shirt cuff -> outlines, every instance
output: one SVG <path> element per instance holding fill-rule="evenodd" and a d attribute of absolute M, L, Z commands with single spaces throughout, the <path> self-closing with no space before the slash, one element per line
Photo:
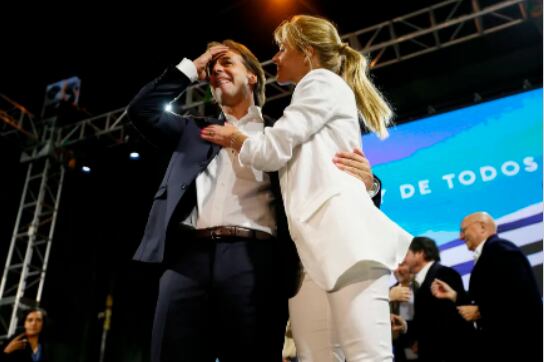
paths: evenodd
<path fill-rule="evenodd" d="M 197 70 L 196 67 L 192 61 L 186 58 L 185 58 L 175 67 L 187 76 L 191 81 L 191 82 L 195 82 L 198 78 Z"/>

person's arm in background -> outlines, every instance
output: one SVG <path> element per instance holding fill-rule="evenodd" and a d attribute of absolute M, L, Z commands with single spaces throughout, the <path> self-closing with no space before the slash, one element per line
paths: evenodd
<path fill-rule="evenodd" d="M 397 285 L 392 287 L 389 291 L 389 296 L 390 302 L 408 302 L 410 299 L 412 295 L 412 290 L 408 287 L 406 287 L 400 284 Z"/>
<path fill-rule="evenodd" d="M 26 338 L 26 334 L 22 333 L 11 340 L 4 345 L 2 349 L 2 354 L 7 355 L 8 355 L 18 350 L 20 350 L 25 349 L 28 342 Z"/>
<path fill-rule="evenodd" d="M 444 299 L 452 301 L 453 303 L 457 305 L 457 309 L 460 315 L 467 321 L 475 321 L 480 319 L 480 313 L 478 305 L 468 304 L 468 298 L 466 298 L 464 294 L 459 295 L 458 291 L 457 291 L 447 283 L 439 279 L 435 279 L 431 286 L 431 291 L 434 296 L 439 299 Z"/>
<path fill-rule="evenodd" d="M 392 336 L 393 340 L 397 339 L 400 335 L 401 334 L 406 334 L 408 330 L 408 325 L 405 319 L 398 315 L 391 313 L 390 315 Z"/>

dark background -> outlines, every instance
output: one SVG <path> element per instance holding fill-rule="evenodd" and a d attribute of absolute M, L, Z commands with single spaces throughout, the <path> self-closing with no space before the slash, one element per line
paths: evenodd
<path fill-rule="evenodd" d="M 246 44 L 262 60 L 270 59 L 276 50 L 271 33 L 282 19 L 297 13 L 320 14 L 337 23 L 341 33 L 355 31 L 439 2 L 427 0 L 400 1 L 235 0 L 140 4 L 135 2 L 117 10 L 110 4 L 77 2 L 71 5 L 39 5 L 22 2 L 3 6 L 0 31 L 4 39 L 0 70 L 0 92 L 22 104 L 35 114 L 40 113 L 46 85 L 77 75 L 82 81 L 79 104 L 87 114 L 97 115 L 125 106 L 142 86 L 160 73 L 168 64 L 177 63 L 182 57 L 195 58 L 204 50 L 207 42 L 231 38 Z M 112 326 L 107 348 L 107 361 L 144 361 L 148 359 L 150 334 L 159 268 L 130 261 L 142 234 L 153 194 L 161 178 L 168 156 L 138 140 L 125 145 L 105 148 L 95 144 L 79 146 L 77 154 L 94 168 L 92 174 L 83 174 L 76 170 L 67 172 L 42 304 L 50 313 L 49 340 L 60 361 L 97 361 L 102 326 L 97 314 L 104 309 L 106 295 L 112 292 L 114 300 Z M 542 36 L 541 17 L 509 29 L 377 70 L 373 74 L 375 81 L 397 110 L 396 122 L 401 123 L 427 115 L 430 107 L 439 112 L 471 104 L 476 92 L 485 100 L 521 91 L 524 87 L 542 87 Z M 24 180 L 25 165 L 20 164 L 18 144 L 0 139 L 0 265 L 4 265 Z M 286 100 L 265 107 L 265 113 L 277 116 Z M 137 161 L 128 160 L 128 152 L 138 150 L 143 157 Z M 482 7 L 495 1 L 480 1 Z"/>

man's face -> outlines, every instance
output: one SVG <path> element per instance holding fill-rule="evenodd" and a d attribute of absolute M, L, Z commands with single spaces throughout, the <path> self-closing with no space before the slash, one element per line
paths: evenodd
<path fill-rule="evenodd" d="M 416 273 L 420 271 L 423 266 L 424 260 L 422 251 L 416 252 L 415 253 L 411 250 L 408 250 L 408 251 L 403 262 L 408 268 L 411 273 Z"/>
<path fill-rule="evenodd" d="M 239 54 L 230 50 L 213 61 L 210 66 L 210 76 L 209 80 L 213 95 L 218 103 L 225 106 L 235 106 L 244 101 L 251 101 L 253 96 L 252 91 L 257 79 L 255 75 L 248 70 L 244 64 L 243 59 Z"/>
<path fill-rule="evenodd" d="M 412 273 L 410 272 L 410 268 L 406 261 L 403 261 L 403 262 L 399 264 L 397 268 L 394 272 L 396 279 L 400 282 L 406 282 L 410 281 L 412 277 Z"/>
<path fill-rule="evenodd" d="M 469 250 L 474 251 L 479 244 L 485 239 L 485 230 L 483 224 L 477 220 L 470 217 L 466 217 L 462 222 L 460 228 L 460 239 L 464 240 L 466 245 Z"/>

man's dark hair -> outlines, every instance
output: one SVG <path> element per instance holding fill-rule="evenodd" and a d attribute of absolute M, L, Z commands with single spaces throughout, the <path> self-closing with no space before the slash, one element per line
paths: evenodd
<path fill-rule="evenodd" d="M 409 247 L 409 248 L 413 253 L 422 252 L 426 261 L 440 261 L 440 255 L 439 250 L 434 240 L 427 237 L 417 236 L 419 237 L 414 237 Z"/>

